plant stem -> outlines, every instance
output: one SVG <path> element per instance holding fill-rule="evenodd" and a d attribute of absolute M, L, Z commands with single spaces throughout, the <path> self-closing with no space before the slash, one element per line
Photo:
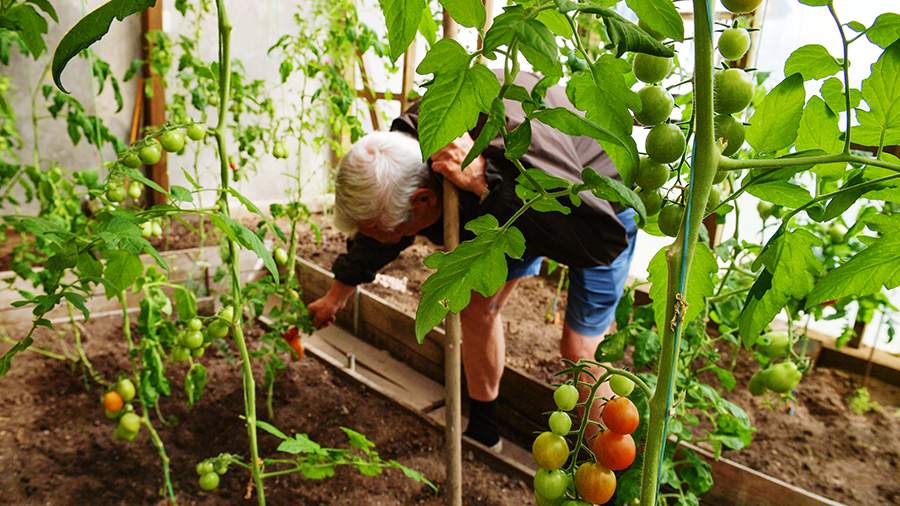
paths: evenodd
<path fill-rule="evenodd" d="M 241 358 L 242 364 L 243 387 L 246 424 L 250 448 L 250 466 L 256 488 L 259 506 L 264 506 L 266 502 L 257 441 L 257 426 L 255 382 L 252 369 L 251 360 L 243 333 L 241 317 L 242 305 L 238 249 L 236 242 L 232 239 L 227 239 L 234 318 L 232 325 L 233 336 Z M 224 0 L 216 0 L 218 19 L 219 51 L 219 101 L 218 118 L 215 133 L 219 156 L 221 185 L 219 196 L 220 212 L 230 216 L 228 203 L 229 161 L 226 143 L 226 130 L 231 71 L 230 44 L 232 27 L 227 14 Z"/>
<path fill-rule="evenodd" d="M 710 0 L 694 0 L 695 47 L 694 110 L 696 125 L 694 136 L 694 152 L 686 217 L 678 236 L 666 253 L 669 271 L 665 322 L 674 321 L 674 325 L 661 329 L 662 341 L 656 390 L 649 403 L 650 415 L 641 485 L 641 506 L 656 506 L 666 442 L 667 422 L 673 402 L 678 363 L 679 342 L 682 331 L 682 320 L 687 281 L 713 179 L 718 169 L 719 155 L 714 136 L 712 16 Z"/>
<path fill-rule="evenodd" d="M 719 170 L 769 169 L 776 169 L 795 166 L 824 164 L 838 162 L 856 163 L 884 168 L 896 172 L 900 172 L 900 164 L 872 158 L 844 153 L 798 157 L 771 159 L 754 159 L 750 160 L 722 157 L 719 161 Z"/>

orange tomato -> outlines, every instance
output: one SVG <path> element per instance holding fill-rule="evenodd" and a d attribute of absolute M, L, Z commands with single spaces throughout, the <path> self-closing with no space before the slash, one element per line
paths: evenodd
<path fill-rule="evenodd" d="M 301 341 L 299 337 L 296 337 L 288 341 L 288 343 L 295 352 L 296 353 L 295 360 L 299 361 L 304 357 L 305 351 Z"/>
<path fill-rule="evenodd" d="M 575 481 L 576 489 L 581 498 L 588 502 L 596 504 L 603 504 L 609 501 L 614 494 L 616 487 L 616 478 L 613 472 L 600 464 L 587 462 L 580 465 L 575 474 Z"/>
<path fill-rule="evenodd" d="M 115 391 L 111 391 L 104 394 L 102 400 L 104 406 L 106 410 L 112 413 L 116 413 L 120 411 L 123 407 L 124 403 L 123 399 L 120 394 Z"/>
<path fill-rule="evenodd" d="M 616 397 L 606 403 L 603 409 L 602 418 L 603 422 L 609 430 L 621 434 L 631 434 L 638 427 L 639 421 L 639 414 L 637 409 L 633 403 L 627 398 L 623 397 Z"/>
<path fill-rule="evenodd" d="M 634 462 L 636 454 L 636 447 L 633 439 L 630 434 L 620 434 L 610 431 L 604 431 L 594 439 L 590 443 L 591 448 L 597 457 L 598 461 L 611 470 L 622 470 L 626 469 Z"/>

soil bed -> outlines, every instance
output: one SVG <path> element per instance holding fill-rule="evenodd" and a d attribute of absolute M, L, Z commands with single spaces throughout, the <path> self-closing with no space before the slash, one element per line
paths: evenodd
<path fill-rule="evenodd" d="M 131 444 L 113 440 L 114 424 L 105 418 L 98 400 L 101 389 L 92 384 L 87 389 L 79 370 L 73 370 L 69 364 L 25 352 L 17 357 L 0 393 L 0 504 L 111 504 L 166 504 L 160 495 L 162 476 L 158 457 L 145 431 Z M 420 471 L 442 487 L 444 470 L 441 433 L 377 394 L 339 376 L 312 357 L 298 362 L 291 362 L 286 375 L 281 376 L 275 388 L 276 424 L 287 433 L 305 433 L 324 446 L 346 447 L 346 438 L 338 427 L 345 426 L 361 432 L 374 442 L 383 458 L 391 458 Z M 237 468 L 227 473 L 219 489 L 210 495 L 199 490 L 194 464 L 222 452 L 246 454 L 246 433 L 240 418 L 243 406 L 239 363 L 210 349 L 201 360 L 208 369 L 209 379 L 203 398 L 188 410 L 182 388 L 185 365 L 173 365 L 169 372 L 173 394 L 160 405 L 171 426 L 156 425 L 172 460 L 173 481 L 180 504 L 256 504 L 243 498 L 248 475 Z M 392 469 L 379 477 L 366 478 L 348 469 L 339 469 L 335 477 L 322 481 L 304 480 L 295 475 L 266 480 L 269 504 L 336 505 L 442 505 L 443 498 Z M 530 485 L 497 472 L 467 453 L 464 457 L 466 504 L 518 506 L 531 503 Z M 110 380 L 127 367 L 119 319 L 109 317 L 86 325 L 85 349 L 97 370 Z M 275 456 L 276 439 L 260 431 L 262 455 Z M 264 393 L 260 392 L 260 411 L 264 418 Z M 250 342 L 260 331 L 248 329 Z M 47 345 L 47 338 L 37 339 L 37 343 Z"/>
<path fill-rule="evenodd" d="M 819 368 L 803 379 L 798 389 L 797 402 L 793 406 L 749 395 L 746 386 L 753 371 L 752 358 L 743 355 L 736 369 L 737 387 L 724 395 L 747 412 L 757 430 L 752 444 L 745 450 L 724 454 L 729 458 L 765 473 L 829 498 L 850 504 L 900 504 L 900 483 L 897 479 L 897 470 L 900 465 L 900 388 L 872 378 L 868 387 L 873 399 L 883 406 L 883 411 L 859 416 L 850 411 L 845 400 L 861 383 L 863 378 L 840 370 Z M 552 303 L 556 290 L 555 274 L 549 279 L 538 277 L 525 279 L 517 287 L 503 311 L 507 345 L 507 363 L 545 381 L 554 382 L 554 372 L 560 369 L 558 345 L 562 327 L 560 322 L 546 323 L 545 313 Z M 415 314 L 420 286 L 431 272 L 422 264 L 424 257 L 436 250 L 429 242 L 419 240 L 384 269 L 383 274 L 407 280 L 405 293 L 374 283 L 365 287 L 410 314 Z M 336 255 L 345 251 L 345 237 L 328 224 L 322 227 L 322 243 L 318 245 L 311 240 L 301 243 L 300 254 L 329 269 Z M 563 290 L 557 308 L 560 314 L 565 313 L 565 294 Z"/>

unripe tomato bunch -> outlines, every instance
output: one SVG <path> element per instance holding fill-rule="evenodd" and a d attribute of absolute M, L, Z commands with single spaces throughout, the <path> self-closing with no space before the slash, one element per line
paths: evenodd
<path fill-rule="evenodd" d="M 104 407 L 106 417 L 112 420 L 118 420 L 114 435 L 118 440 L 133 441 L 139 433 L 142 421 L 140 416 L 135 413 L 131 401 L 136 397 L 136 389 L 134 384 L 129 378 L 121 378 L 112 389 L 103 394 L 101 401 Z"/>
<path fill-rule="evenodd" d="M 227 473 L 230 461 L 230 457 L 226 454 L 217 457 L 204 460 L 200 462 L 196 465 L 195 470 L 198 476 L 198 483 L 201 489 L 205 491 L 212 491 L 219 487 L 220 480 L 220 476 Z"/>
<path fill-rule="evenodd" d="M 188 361 L 190 357 L 199 358 L 205 353 L 205 349 L 210 345 L 213 340 L 226 337 L 230 331 L 234 315 L 232 307 L 227 306 L 216 314 L 204 329 L 204 322 L 199 318 L 194 318 L 188 321 L 185 326 L 178 335 L 178 340 L 172 351 L 172 359 L 178 362 Z"/>
<path fill-rule="evenodd" d="M 615 396 L 605 402 L 601 417 L 604 430 L 588 441 L 584 441 L 586 422 L 573 433 L 570 413 L 579 405 L 580 394 L 577 387 L 569 383 L 559 386 L 554 392 L 554 400 L 558 410 L 549 415 L 549 430 L 537 436 L 532 447 L 532 455 L 539 468 L 535 475 L 534 486 L 536 501 L 539 506 L 585 506 L 589 504 L 604 504 L 613 497 L 617 485 L 615 471 L 625 470 L 635 461 L 636 447 L 631 435 L 639 425 L 639 414 L 637 408 L 627 397 L 634 389 L 634 383 L 625 376 L 614 374 L 610 377 L 610 385 Z M 576 437 L 576 445 L 589 447 L 590 452 L 579 452 L 579 447 L 570 453 L 568 438 L 571 434 Z M 563 468 L 569 459 L 576 459 Z M 591 409 L 583 409 L 587 414 Z"/>
<path fill-rule="evenodd" d="M 771 332 L 761 336 L 755 345 L 755 349 L 765 366 L 756 372 L 751 378 L 748 384 L 748 388 L 752 395 L 757 396 L 762 395 L 769 391 L 781 394 L 788 394 L 795 388 L 802 378 L 802 370 L 788 355 L 791 348 L 791 338 L 786 332 Z"/>

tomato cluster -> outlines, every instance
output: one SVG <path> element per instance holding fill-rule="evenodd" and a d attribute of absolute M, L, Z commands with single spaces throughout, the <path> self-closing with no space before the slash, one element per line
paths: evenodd
<path fill-rule="evenodd" d="M 613 497 L 617 484 L 614 471 L 625 470 L 635 461 L 636 449 L 632 434 L 639 424 L 639 416 L 636 406 L 626 397 L 634 390 L 634 383 L 626 376 L 614 375 L 609 380 L 615 397 L 605 402 L 600 419 L 605 429 L 589 441 L 582 443 L 583 429 L 572 434 L 572 419 L 568 412 L 574 410 L 579 403 L 580 395 L 578 388 L 571 384 L 563 384 L 554 391 L 554 400 L 558 410 L 551 413 L 549 419 L 549 430 L 537 436 L 532 447 L 532 455 L 539 468 L 535 475 L 534 482 L 535 495 L 538 506 L 580 506 L 588 504 L 604 504 Z M 571 434 L 576 435 L 577 444 L 586 444 L 596 458 L 580 462 L 571 462 L 567 468 L 562 468 L 570 458 L 569 442 L 566 437 Z"/>
<path fill-rule="evenodd" d="M 771 332 L 760 336 L 755 348 L 766 367 L 756 372 L 751 378 L 748 384 L 748 388 L 752 395 L 758 396 L 770 391 L 781 394 L 788 394 L 795 388 L 802 378 L 802 373 L 796 364 L 788 358 L 785 358 L 791 347 L 790 335 L 783 332 Z"/>
<path fill-rule="evenodd" d="M 199 477 L 198 482 L 201 489 L 205 491 L 212 491 L 219 487 L 220 480 L 220 476 L 225 474 L 228 470 L 228 461 L 221 458 L 215 458 L 202 461 L 196 465 L 195 470 Z"/>
<path fill-rule="evenodd" d="M 129 378 L 122 378 L 115 384 L 114 388 L 104 393 L 101 399 L 107 418 L 119 421 L 113 435 L 118 439 L 132 441 L 136 438 L 140 430 L 142 419 L 134 411 L 131 402 L 136 397 L 136 389 L 134 384 Z"/>

